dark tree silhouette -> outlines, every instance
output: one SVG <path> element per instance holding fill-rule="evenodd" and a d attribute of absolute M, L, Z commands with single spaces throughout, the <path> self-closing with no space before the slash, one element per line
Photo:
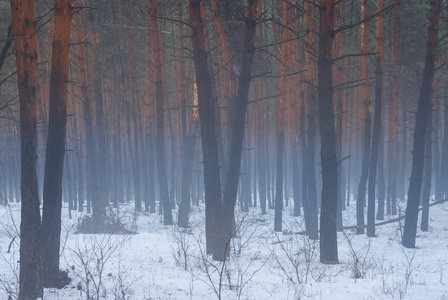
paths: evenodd
<path fill-rule="evenodd" d="M 422 76 L 422 83 L 420 87 L 420 91 L 416 116 L 416 121 L 414 133 L 412 157 L 412 166 L 409 187 L 405 221 L 402 241 L 402 245 L 408 248 L 414 248 L 416 235 L 418 215 L 423 173 L 425 145 L 425 139 L 427 123 L 433 89 L 432 85 L 435 73 L 435 63 L 437 55 L 439 23 L 441 4 L 442 0 L 432 0 L 429 17 L 428 32 L 428 38 L 426 48 L 425 63 Z"/>
<path fill-rule="evenodd" d="M 50 82 L 50 105 L 49 122 L 45 166 L 43 197 L 42 234 L 43 266 L 43 285 L 46 287 L 61 287 L 61 283 L 59 280 L 59 259 L 61 224 L 62 190 L 62 183 L 65 151 L 67 115 L 67 96 L 70 53 L 72 10 L 73 1 L 56 0 L 54 10 L 54 20 L 55 28 L 53 42 Z"/>
<path fill-rule="evenodd" d="M 334 115 L 332 66 L 333 62 L 332 51 L 334 36 L 334 0 L 320 0 L 320 21 L 319 36 L 318 63 L 318 108 L 320 132 L 321 148 L 322 188 L 322 194 L 320 226 L 320 262 L 328 264 L 333 264 L 338 263 L 338 250 L 337 245 L 336 222 L 338 182 L 337 178 L 338 168 L 338 164 L 336 156 L 336 137 Z"/>
<path fill-rule="evenodd" d="M 35 33 L 36 29 L 36 18 L 34 6 L 34 0 L 11 0 L 11 6 L 13 33 L 16 38 L 14 42 L 15 48 L 19 96 L 20 114 L 21 185 L 21 198 L 20 253 L 19 294 L 18 299 L 29 300 L 43 297 L 42 278 L 42 260 L 40 243 L 41 225 L 36 169 L 36 141 L 37 135 L 36 126 L 38 87 L 37 82 L 37 46 Z"/>

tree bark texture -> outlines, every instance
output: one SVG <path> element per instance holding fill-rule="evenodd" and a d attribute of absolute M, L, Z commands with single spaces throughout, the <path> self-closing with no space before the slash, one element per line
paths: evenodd
<path fill-rule="evenodd" d="M 357 234 L 364 234 L 364 210 L 366 195 L 366 190 L 369 173 L 370 154 L 371 144 L 371 126 L 370 103 L 370 86 L 368 76 L 368 56 L 366 55 L 368 52 L 368 23 L 364 21 L 361 25 L 361 53 L 365 55 L 361 57 L 361 77 L 365 82 L 362 88 L 361 98 L 364 111 L 363 118 L 364 122 L 363 139 L 363 148 L 362 161 L 361 174 L 358 186 L 356 204 L 357 228 L 356 230 Z M 362 0 L 361 5 L 361 20 L 366 19 L 368 10 L 367 0 Z"/>
<path fill-rule="evenodd" d="M 162 77 L 163 72 L 161 70 L 163 64 L 161 50 L 162 52 L 157 19 L 157 11 L 158 9 L 156 1 L 148 0 L 148 11 L 150 23 L 150 29 L 152 33 L 152 40 L 154 59 L 154 65 L 156 69 L 161 71 L 156 72 L 155 80 L 156 112 L 157 116 L 156 125 L 156 142 L 157 168 L 159 177 L 159 188 L 161 205 L 163 206 L 164 222 L 165 225 L 172 225 L 173 223 L 172 216 L 167 177 L 165 136 L 164 125 L 165 96 L 164 93 L 163 81 L 167 79 Z"/>
<path fill-rule="evenodd" d="M 304 214 L 307 233 L 310 238 L 316 240 L 318 239 L 318 206 L 317 187 L 315 170 L 316 156 L 316 136 L 317 132 L 316 125 L 316 113 L 318 109 L 317 93 L 316 88 L 316 64 L 314 55 L 316 44 L 316 29 L 314 7 L 310 2 L 305 2 L 304 6 L 307 13 L 305 16 L 305 24 L 307 33 L 306 38 L 307 50 L 305 54 L 306 74 L 306 119 L 307 129 L 305 149 L 303 165 L 304 186 L 306 183 L 306 190 L 303 185 L 304 190 L 307 193 L 303 200 Z"/>
<path fill-rule="evenodd" d="M 216 131 L 216 125 L 215 106 L 217 100 L 213 93 L 214 83 L 208 63 L 209 58 L 205 46 L 204 25 L 201 13 L 201 0 L 189 0 L 188 6 L 190 22 L 192 27 L 193 58 L 195 70 L 198 94 L 198 105 L 202 144 L 205 198 L 206 212 L 206 241 L 207 253 L 215 256 L 220 257 L 225 246 L 219 242 L 218 227 L 222 213 L 222 203 L 219 160 Z"/>
<path fill-rule="evenodd" d="M 320 262 L 328 264 L 333 264 L 338 263 L 338 256 L 336 226 L 337 196 L 338 170 L 338 164 L 336 154 L 336 139 L 333 96 L 334 91 L 333 84 L 332 67 L 333 61 L 332 52 L 334 36 L 334 0 L 320 0 L 320 18 L 318 60 L 318 107 L 321 147 L 322 189 L 321 211 L 320 224 Z"/>
<path fill-rule="evenodd" d="M 238 79 L 238 83 L 235 107 L 232 120 L 233 124 L 232 129 L 232 135 L 230 143 L 230 149 L 229 164 L 227 170 L 227 177 L 223 200 L 224 210 L 224 227 L 227 231 L 224 236 L 226 243 L 230 243 L 230 238 L 235 234 L 235 228 L 231 228 L 234 221 L 234 211 L 236 203 L 238 184 L 240 176 L 241 162 L 243 148 L 244 132 L 249 91 L 252 77 L 251 74 L 252 64 L 255 51 L 254 43 L 258 3 L 259 0 L 248 0 L 248 5 L 246 15 L 244 41 L 242 53 L 242 63 L 240 67 L 240 74 Z"/>
<path fill-rule="evenodd" d="M 104 226 L 106 215 L 106 206 L 105 199 L 100 196 L 98 184 L 97 161 L 97 149 L 96 138 L 94 134 L 93 119 L 93 103 L 88 89 L 89 75 L 87 68 L 88 64 L 87 59 L 87 50 L 83 44 L 76 45 L 77 69 L 80 92 L 83 105 L 86 153 L 86 167 L 87 207 L 87 212 L 90 213 L 90 203 L 92 207 L 92 215 L 93 223 L 88 225 L 87 231 L 92 232 L 103 232 L 107 230 Z M 75 37 L 77 41 L 85 41 L 87 38 L 85 31 L 83 22 L 85 17 L 78 12 L 74 15 L 75 22 L 78 26 Z"/>
<path fill-rule="evenodd" d="M 378 161 L 379 146 L 381 133 L 382 93 L 383 86 L 382 82 L 383 64 L 383 14 L 381 13 L 377 16 L 376 33 L 376 49 L 375 64 L 375 92 L 374 113 L 370 161 L 369 171 L 368 188 L 367 224 L 367 237 L 375 237 L 375 229 L 374 222 L 375 224 L 376 189 L 376 185 Z M 377 12 L 381 12 L 384 8 L 384 0 L 378 0 Z"/>
<path fill-rule="evenodd" d="M 432 0 L 430 10 L 428 30 L 428 38 L 426 48 L 425 64 L 424 66 L 416 116 L 416 121 L 413 140 L 412 165 L 411 174 L 408 192 L 408 196 L 404 228 L 402 240 L 402 246 L 409 248 L 414 248 L 416 235 L 418 216 L 418 212 L 420 197 L 423 174 L 424 156 L 426 128 L 432 94 L 433 90 L 432 86 L 435 73 L 435 63 L 437 54 L 439 22 L 440 16 L 441 4 L 442 0 Z"/>
<path fill-rule="evenodd" d="M 388 173 L 388 198 L 389 200 L 386 211 L 387 213 L 396 214 L 397 184 L 397 174 L 399 166 L 398 155 L 399 146 L 398 119 L 398 95 L 399 65 L 400 29 L 400 4 L 397 4 L 395 8 L 394 21 L 394 27 L 393 48 L 392 52 L 393 60 L 391 98 L 390 110 L 389 141 Z"/>
<path fill-rule="evenodd" d="M 14 41 L 16 56 L 17 75 L 19 94 L 20 115 L 21 185 L 21 199 L 20 250 L 19 293 L 18 300 L 32 300 L 43 297 L 42 280 L 42 262 L 40 242 L 41 232 L 41 224 L 36 169 L 36 144 L 37 134 L 36 130 L 37 104 L 37 60 L 36 21 L 34 5 L 34 0 L 11 0 L 11 8 L 13 32 L 15 37 L 23 37 Z"/>
<path fill-rule="evenodd" d="M 48 135 L 46 152 L 43 197 L 42 233 L 43 267 L 43 283 L 45 287 L 59 287 L 58 277 L 59 273 L 59 259 L 61 224 L 62 190 L 62 185 L 66 137 L 67 113 L 67 97 L 70 56 L 72 9 L 73 1 L 60 0 L 56 0 L 54 10 L 54 23 L 55 27 L 53 41 L 50 82 L 50 105 Z"/>
<path fill-rule="evenodd" d="M 432 146 L 432 125 L 433 121 L 431 107 L 428 115 L 427 126 L 427 131 L 425 137 L 425 156 L 424 169 L 423 188 L 421 204 L 423 207 L 422 212 L 422 216 L 420 229 L 423 231 L 428 231 L 429 215 L 429 203 L 431 194 L 432 172 L 433 167 Z"/>

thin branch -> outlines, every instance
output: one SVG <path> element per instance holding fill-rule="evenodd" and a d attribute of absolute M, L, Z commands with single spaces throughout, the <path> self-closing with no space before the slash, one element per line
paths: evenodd
<path fill-rule="evenodd" d="M 161 19 L 163 20 L 172 22 L 179 23 L 186 26 L 191 28 L 192 27 L 191 24 L 188 23 L 180 20 L 164 17 L 158 17 L 156 18 Z"/>
<path fill-rule="evenodd" d="M 351 29 L 358 26 L 363 23 L 368 21 L 374 18 L 380 14 L 384 13 L 388 11 L 394 7 L 398 3 L 393 3 L 382 10 L 364 19 L 354 23 L 345 25 L 338 28 L 334 30 L 334 34 L 336 34 L 345 30 L 350 29 Z"/>
<path fill-rule="evenodd" d="M 317 8 L 320 9 L 320 5 L 319 5 L 315 3 L 313 2 L 315 1 L 305 0 L 303 1 L 306 2 L 307 2 L 313 5 Z"/>
<path fill-rule="evenodd" d="M 249 101 L 248 100 L 248 104 L 256 103 L 257 102 L 271 99 L 276 98 L 282 95 L 283 94 L 275 94 L 277 95 L 273 95 L 260 98 Z"/>
<path fill-rule="evenodd" d="M 298 40 L 304 41 L 304 36 L 298 36 L 298 37 L 286 40 L 284 40 L 277 42 L 269 44 L 264 45 L 256 46 L 256 50 L 259 50 L 265 48 L 277 46 L 282 44 L 285 43 L 293 41 Z"/>
<path fill-rule="evenodd" d="M 11 77 L 14 77 L 12 76 L 16 75 L 17 71 L 14 72 L 10 74 L 6 77 L 0 81 L 0 86 L 4 83 Z"/>
<path fill-rule="evenodd" d="M 404 213 L 403 215 L 397 218 L 391 219 L 374 224 L 375 227 L 384 225 L 396 222 L 401 220 L 405 218 L 406 216 Z M 338 228 L 341 230 L 348 230 L 360 228 L 366 228 L 368 224 L 363 224 L 365 225 L 357 225 L 345 226 Z M 426 208 L 428 208 L 435 205 L 440 204 L 447 202 L 448 202 L 448 199 L 442 199 L 444 200 L 437 201 L 432 203 L 425 206 L 420 207 L 419 210 L 420 211 Z M 304 235 L 308 233 L 306 231 L 302 231 L 300 232 L 295 232 L 295 234 L 300 235 Z"/>
<path fill-rule="evenodd" d="M 95 10 L 98 8 L 91 6 L 75 6 L 70 8 L 73 10 L 82 9 L 91 9 Z"/>
<path fill-rule="evenodd" d="M 6 42 L 1 52 L 0 59 L 0 69 L 2 68 L 6 58 L 7 54 L 8 51 L 12 43 L 12 40 L 10 40 Z M 11 38 L 12 36 L 12 25 L 9 25 L 8 31 L 7 38 Z"/>
<path fill-rule="evenodd" d="M 371 78 L 364 79 L 364 78 L 356 80 L 348 81 L 343 83 L 339 85 L 337 85 L 333 88 L 337 89 L 335 88 L 340 88 L 348 85 L 356 83 L 363 82 L 362 84 L 367 84 L 365 83 L 372 79 L 375 77 L 371 77 Z"/>
<path fill-rule="evenodd" d="M 5 102 L 1 107 L 0 105 L 0 111 L 4 109 L 9 106 L 10 106 L 10 103 L 15 100 L 18 96 L 19 95 L 15 96 L 9 100 Z"/>
<path fill-rule="evenodd" d="M 353 54 L 349 54 L 343 55 L 333 59 L 334 63 L 336 61 L 350 57 L 354 57 L 367 56 L 376 55 L 377 53 L 375 52 L 371 52 L 373 53 L 365 53 Z"/>
<path fill-rule="evenodd" d="M 280 78 L 292 76 L 302 73 L 306 71 L 306 69 L 302 69 L 304 70 L 299 70 L 295 72 L 281 75 L 265 75 L 259 76 L 261 75 L 254 76 L 251 78 Z"/>
<path fill-rule="evenodd" d="M 366 85 L 364 84 L 366 83 L 361 83 L 359 84 L 346 86 L 342 86 L 334 87 L 335 92 L 336 90 L 351 89 L 357 87 Z"/>

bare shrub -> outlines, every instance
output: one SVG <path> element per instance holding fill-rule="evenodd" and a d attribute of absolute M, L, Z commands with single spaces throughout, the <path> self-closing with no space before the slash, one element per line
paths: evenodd
<path fill-rule="evenodd" d="M 104 283 L 107 277 L 106 271 L 112 259 L 117 258 L 123 245 L 130 237 L 130 235 L 82 235 L 82 238 L 77 238 L 73 248 L 67 247 L 71 254 L 71 263 L 73 271 L 81 281 L 78 285 L 78 289 L 85 292 L 86 298 L 89 300 L 105 298 L 108 292 Z"/>
<path fill-rule="evenodd" d="M 367 245 L 364 245 L 356 250 L 352 242 L 353 235 L 349 236 L 346 231 L 342 230 L 342 233 L 348 245 L 350 251 L 351 259 L 351 266 L 352 276 L 356 281 L 356 279 L 365 278 L 366 273 L 369 266 L 368 263 L 368 256 L 370 251 L 371 245 L 371 241 L 369 238 Z"/>

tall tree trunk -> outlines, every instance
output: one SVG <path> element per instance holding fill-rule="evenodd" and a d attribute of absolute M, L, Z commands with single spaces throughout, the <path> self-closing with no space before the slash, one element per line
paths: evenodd
<path fill-rule="evenodd" d="M 440 114 L 441 110 L 440 101 L 434 101 L 434 106 L 433 110 L 434 112 L 433 121 L 434 127 L 433 125 L 434 131 L 434 145 L 432 149 L 433 151 L 433 160 L 432 173 L 434 177 L 434 197 L 436 201 L 438 201 L 443 198 L 441 197 L 442 185 L 443 184 L 440 180 L 440 134 Z"/>
<path fill-rule="evenodd" d="M 412 157 L 412 166 L 408 194 L 404 228 L 402 240 L 402 246 L 409 248 L 415 248 L 415 242 L 418 217 L 418 212 L 423 172 L 424 157 L 425 139 L 427 122 L 433 90 L 432 86 L 435 72 L 435 64 L 437 53 L 439 24 L 441 5 L 442 0 L 433 0 L 431 4 L 428 29 L 428 37 L 426 51 L 425 63 L 422 76 L 422 83 L 420 87 L 420 91 L 416 116 L 416 121 L 414 133 Z"/>
<path fill-rule="evenodd" d="M 147 60 L 146 70 L 147 84 L 147 89 L 145 97 L 146 103 L 148 106 L 148 116 L 146 132 L 146 146 L 147 150 L 146 153 L 148 165 L 144 167 L 146 167 L 148 176 L 147 181 L 149 194 L 148 195 L 150 208 L 149 209 L 150 213 L 155 213 L 156 209 L 155 198 L 155 171 L 156 167 L 155 163 L 154 138 L 154 98 L 155 90 L 154 85 L 155 69 L 154 65 L 150 63 L 152 60 L 153 56 L 152 35 L 152 31 L 148 29 L 146 42 Z M 148 25 L 150 25 L 149 20 L 148 21 Z"/>
<path fill-rule="evenodd" d="M 385 203 L 386 195 L 386 187 L 384 175 L 384 167 L 385 162 L 384 161 L 385 149 L 383 133 L 381 133 L 380 138 L 378 158 L 378 181 L 378 205 L 376 217 L 377 220 L 384 220 Z"/>
<path fill-rule="evenodd" d="M 316 114 L 317 110 L 316 77 L 316 70 L 315 55 L 312 54 L 315 52 L 315 36 L 316 28 L 314 18 L 315 16 L 312 4 L 306 1 L 305 6 L 307 13 L 305 16 L 305 23 L 307 34 L 306 38 L 307 46 L 307 50 L 305 54 L 307 72 L 306 73 L 307 90 L 306 97 L 306 115 L 307 123 L 306 146 L 303 167 L 303 176 L 306 176 L 306 186 L 307 195 L 303 202 L 307 235 L 312 239 L 318 239 L 318 228 L 317 187 L 315 169 L 315 163 L 316 159 L 315 150 L 316 144 L 315 140 L 316 136 Z"/>
<path fill-rule="evenodd" d="M 20 249 L 19 300 L 29 300 L 43 297 L 42 280 L 42 262 L 40 242 L 41 230 L 41 224 L 36 169 L 36 141 L 37 135 L 36 128 L 37 106 L 37 44 L 35 32 L 36 28 L 36 21 L 34 5 L 34 0 L 11 0 L 11 8 L 13 32 L 15 37 L 26 37 L 25 39 L 14 39 L 16 58 L 17 74 L 19 95 L 20 113 L 21 187 L 21 202 Z"/>
<path fill-rule="evenodd" d="M 389 145 L 388 172 L 388 199 L 390 199 L 390 205 L 387 206 L 387 213 L 392 213 L 396 211 L 397 187 L 397 174 L 399 165 L 398 156 L 399 141 L 398 126 L 399 126 L 398 119 L 398 90 L 399 62 L 400 34 L 399 36 L 400 28 L 400 4 L 398 3 L 395 8 L 394 21 L 394 31 L 392 57 L 393 62 L 391 95 L 389 135 L 388 141 Z"/>
<path fill-rule="evenodd" d="M 98 154 L 97 152 L 98 183 L 98 190 L 101 198 L 104 199 L 105 204 L 108 204 L 109 200 L 109 176 L 108 167 L 110 158 L 107 149 L 107 138 L 106 129 L 104 123 L 104 105 L 102 85 L 102 79 L 98 64 L 98 52 L 97 47 L 100 41 L 100 37 L 97 25 L 94 19 L 94 13 L 90 13 L 89 19 L 91 28 L 90 35 L 90 39 L 92 47 L 91 58 L 93 81 L 93 90 L 95 99 L 94 100 L 96 114 L 95 121 Z"/>
<path fill-rule="evenodd" d="M 444 113 L 443 120 L 444 120 L 443 125 L 443 135 L 440 168 L 440 178 L 441 186 L 439 194 L 441 196 L 436 197 L 436 201 L 444 199 L 448 196 L 448 185 L 444 183 L 448 182 L 448 96 L 445 96 L 443 100 Z M 445 84 L 444 94 L 447 95 L 448 91 L 447 84 Z M 444 61 L 448 61 L 448 54 L 444 54 Z M 445 22 L 445 29 L 448 29 L 448 22 Z M 448 9 L 446 17 L 448 19 Z"/>
<path fill-rule="evenodd" d="M 432 173 L 433 164 L 432 163 L 433 159 L 432 158 L 432 114 L 431 107 L 428 115 L 427 126 L 427 130 L 425 138 L 425 152 L 424 173 L 425 171 L 424 178 L 424 186 L 422 196 L 422 200 L 421 202 L 423 207 L 422 212 L 421 226 L 420 227 L 422 231 L 428 231 L 429 215 L 429 203 L 431 191 Z"/>
<path fill-rule="evenodd" d="M 184 157 L 182 161 L 182 172 L 181 195 L 181 200 L 179 204 L 178 221 L 178 227 L 188 228 L 188 223 L 191 202 L 190 191 L 192 177 L 191 175 L 193 170 L 194 154 L 195 146 L 197 137 L 198 123 L 198 117 L 196 113 L 191 122 L 190 131 L 184 140 L 183 147 Z"/>
<path fill-rule="evenodd" d="M 256 145 L 258 180 L 258 190 L 261 212 L 263 215 L 266 214 L 267 204 L 267 185 L 266 166 L 265 151 L 266 146 L 265 127 L 266 119 L 265 121 L 264 104 L 264 100 L 257 103 L 255 108 L 256 112 L 256 120 L 255 120 L 257 127 L 256 133 L 257 139 Z M 262 87 L 260 81 L 255 82 L 255 90 L 256 98 L 259 99 L 262 97 Z"/>
<path fill-rule="evenodd" d="M 230 137 L 231 129 L 228 123 L 230 120 L 230 116 L 235 109 L 234 105 L 236 100 L 237 90 L 237 78 L 235 75 L 235 70 L 227 37 L 223 23 L 221 19 L 220 13 L 218 10 L 217 0 L 211 0 L 210 5 L 213 19 L 216 26 L 219 41 L 219 45 L 222 51 L 223 60 L 222 68 L 229 73 L 226 77 L 224 81 L 226 85 L 223 89 L 223 97 L 224 103 L 221 105 L 230 107 L 230 111 L 224 115 L 222 126 L 223 130 L 227 130 Z M 225 180 L 225 178 L 227 167 L 224 160 L 221 164 L 221 168 L 222 180 Z M 223 143 L 222 136 L 218 142 Z M 224 145 L 217 145 L 224 149 Z M 220 122 L 221 124 L 221 117 L 219 117 Z"/>
<path fill-rule="evenodd" d="M 383 65 L 382 67 L 383 53 L 383 14 L 381 13 L 377 16 L 376 33 L 376 42 L 375 73 L 375 91 L 374 114 L 371 150 L 368 187 L 368 198 L 367 221 L 367 237 L 375 237 L 375 205 L 376 201 L 375 194 L 377 174 L 378 156 L 381 131 L 382 95 L 383 84 L 382 79 Z M 381 12 L 384 8 L 384 0 L 378 0 L 377 12 Z"/>
<path fill-rule="evenodd" d="M 332 52 L 334 36 L 334 0 L 320 0 L 320 18 L 318 60 L 318 107 L 321 144 L 322 191 L 320 227 L 320 260 L 322 263 L 333 264 L 338 263 L 338 256 L 336 226 L 337 194 L 337 174 L 338 164 L 336 156 L 336 137 L 334 117 L 332 64 L 333 64 Z"/>
<path fill-rule="evenodd" d="M 370 86 L 368 76 L 368 55 L 367 57 L 368 49 L 368 34 L 369 30 L 367 21 L 361 24 L 361 53 L 364 54 L 361 58 L 361 78 L 365 81 L 363 86 L 361 95 L 362 97 L 362 103 L 364 110 L 363 119 L 364 119 L 363 142 L 363 146 L 362 163 L 361 174 L 358 187 L 356 202 L 356 207 L 357 225 L 356 234 L 364 234 L 364 212 L 366 193 L 366 189 L 369 173 L 370 154 L 371 130 L 370 98 Z M 361 20 L 365 20 L 367 17 L 368 9 L 367 0 L 362 0 L 361 5 Z"/>
<path fill-rule="evenodd" d="M 97 156 L 96 141 L 93 128 L 92 100 L 89 96 L 87 82 L 88 84 L 87 55 L 86 50 L 84 45 L 81 44 L 76 47 L 76 54 L 80 86 L 81 98 L 84 102 L 83 104 L 84 122 L 86 138 L 86 170 L 87 178 L 86 182 L 87 186 L 87 204 L 89 207 L 89 202 L 91 198 L 92 210 L 92 214 L 93 224 L 87 224 L 86 231 L 93 232 L 103 232 L 109 229 L 107 228 L 103 227 L 106 215 L 106 205 L 104 200 L 99 193 L 98 186 L 97 161 Z M 80 42 L 85 40 L 87 38 L 83 26 L 81 17 L 78 12 L 75 16 L 75 22 L 79 27 L 76 31 L 76 40 Z"/>
<path fill-rule="evenodd" d="M 336 139 L 337 149 L 338 171 L 338 193 L 337 216 L 337 226 L 338 232 L 343 225 L 342 215 L 342 211 L 345 206 L 345 187 L 343 183 L 342 161 L 343 143 L 343 118 L 344 120 L 343 106 L 344 90 L 339 90 L 334 93 L 335 97 L 336 123 Z M 340 85 L 345 82 L 343 70 L 344 68 L 344 60 L 340 60 L 338 64 L 334 64 L 333 68 L 335 84 Z M 341 46 L 344 36 L 343 32 L 342 32 L 335 36 L 333 54 L 335 56 L 341 56 L 343 52 Z M 340 27 L 344 25 L 344 8 L 337 6 L 335 8 L 335 21 L 336 27 Z"/>
<path fill-rule="evenodd" d="M 443 132 L 442 151 L 440 169 L 440 181 L 444 183 L 448 182 L 448 97 L 444 97 L 444 117 Z M 443 184 L 442 191 L 441 189 L 440 196 L 441 194 L 440 199 L 435 199 L 438 200 L 445 199 L 448 195 L 448 189 L 447 184 Z"/>
<path fill-rule="evenodd" d="M 132 10 L 129 0 L 127 3 L 128 15 L 127 46 L 129 61 L 129 72 L 130 92 L 133 120 L 132 119 L 133 146 L 131 152 L 131 161 L 133 178 L 135 211 L 140 212 L 142 211 L 142 204 L 141 175 L 141 165 L 143 160 L 141 158 L 141 142 L 139 133 L 140 131 L 140 103 L 138 93 L 136 70 L 135 61 L 135 47 L 134 34 L 132 28 Z M 155 44 L 157 48 L 159 44 Z M 159 65 L 155 67 L 160 67 Z"/>
<path fill-rule="evenodd" d="M 206 235 L 206 242 L 207 254 L 219 253 L 226 246 L 221 244 L 217 238 L 219 232 L 218 227 L 222 213 L 222 203 L 220 173 L 216 129 L 216 118 L 215 111 L 216 99 L 213 92 L 214 83 L 209 66 L 209 52 L 205 49 L 204 22 L 201 15 L 201 0 L 189 0 L 188 6 L 190 22 L 192 27 L 193 57 L 195 68 L 198 96 L 198 105 L 201 133 L 203 156 L 204 186 L 205 193 Z"/>
<path fill-rule="evenodd" d="M 241 166 L 241 161 L 243 148 L 244 132 L 249 91 L 252 77 L 251 72 L 253 59 L 255 51 L 254 43 L 258 3 L 259 0 L 248 0 L 248 5 L 246 13 L 246 17 L 244 39 L 242 54 L 242 61 L 240 69 L 235 106 L 233 117 L 232 135 L 230 143 L 230 152 L 226 183 L 223 200 L 224 216 L 224 229 L 225 227 L 224 237 L 227 249 L 230 244 L 230 240 L 233 236 L 235 232 L 234 223 L 234 211 L 236 202 L 238 185 Z"/>
<path fill-rule="evenodd" d="M 275 140 L 276 152 L 276 158 L 275 187 L 274 206 L 275 215 L 274 213 L 274 232 L 282 232 L 282 222 L 284 193 L 283 186 L 284 175 L 283 166 L 284 162 L 285 132 L 285 115 L 286 105 L 284 81 L 281 77 L 278 81 L 278 94 L 281 94 L 277 99 L 276 107 L 277 113 L 277 120 Z M 274 0 L 273 3 L 273 15 L 280 20 L 282 11 L 282 1 Z M 274 23 L 273 30 L 274 42 L 279 42 L 281 39 L 283 29 L 278 25 Z M 276 45 L 275 50 L 274 49 L 276 57 L 280 57 L 280 47 Z M 280 72 L 284 68 L 283 64 L 280 68 Z"/>
<path fill-rule="evenodd" d="M 82 123 L 78 120 L 81 114 L 81 110 L 74 100 L 74 112 L 76 116 L 74 118 L 74 138 L 76 142 L 76 149 L 77 149 L 76 153 L 77 175 L 77 181 L 78 185 L 77 186 L 78 208 L 78 212 L 83 212 L 84 208 L 85 190 L 84 174 L 85 174 L 84 170 L 83 157 L 84 149 L 81 136 L 82 136 L 81 131 Z"/>
<path fill-rule="evenodd" d="M 157 162 L 157 167 L 159 178 L 160 197 L 163 206 L 164 220 L 164 225 L 173 225 L 171 207 L 169 197 L 166 166 L 166 155 L 164 123 L 165 96 L 164 93 L 163 80 L 167 79 L 162 77 L 162 72 L 156 72 L 155 82 L 156 102 L 157 124 L 156 144 Z M 157 10 L 158 10 L 156 1 L 148 0 L 148 10 L 152 40 L 154 59 L 154 65 L 157 70 L 161 70 L 163 64 L 160 45 L 160 41 L 157 17 Z"/>
<path fill-rule="evenodd" d="M 282 62 L 283 66 L 281 70 L 283 85 L 283 91 L 281 91 L 284 98 L 285 104 L 288 108 L 287 112 L 288 130 L 287 148 L 291 147 L 291 151 L 296 143 L 295 126 L 295 115 L 294 117 L 296 100 L 293 96 L 292 89 L 293 91 L 293 86 L 292 82 L 293 78 L 290 74 L 293 73 L 294 67 L 294 56 L 293 49 L 292 32 L 289 30 L 283 30 L 282 38 L 284 42 L 282 45 Z M 289 176 L 289 171 L 293 171 L 293 173 L 298 173 L 292 169 L 296 169 L 292 160 L 292 150 L 290 155 L 284 155 L 284 161 L 285 165 L 284 172 L 285 198 L 287 207 L 289 203 L 288 187 L 287 187 Z M 289 4 L 283 1 L 283 24 L 289 27 L 293 27 L 292 9 L 294 8 Z M 287 168 L 289 157 L 291 157 L 291 168 Z"/>
<path fill-rule="evenodd" d="M 43 285 L 46 287 L 60 287 L 64 285 L 58 282 L 61 223 L 62 191 L 62 185 L 64 161 L 67 118 L 67 96 L 70 53 L 72 10 L 73 1 L 56 0 L 54 11 L 54 24 L 55 28 L 54 32 L 51 65 L 50 88 L 50 107 L 48 135 L 45 164 L 45 169 L 43 195 L 42 233 L 43 267 Z"/>
<path fill-rule="evenodd" d="M 197 137 L 197 133 L 199 120 L 198 119 L 197 110 L 195 109 L 193 114 L 193 118 L 191 122 L 189 133 L 187 126 L 187 115 L 186 111 L 187 99 L 187 76 L 184 55 L 184 31 L 183 24 L 179 24 L 179 54 L 180 60 L 179 64 L 178 77 L 180 88 L 179 95 L 180 119 L 182 146 L 182 161 L 181 194 L 178 213 L 178 226 L 186 228 L 188 226 L 191 202 L 191 187 L 194 157 L 195 146 Z M 178 3 L 178 17 L 180 21 L 183 21 L 182 3 Z M 197 105 L 197 94 L 194 94 L 194 105 Z"/>
<path fill-rule="evenodd" d="M 212 90 L 213 98 L 216 99 L 216 105 L 214 105 L 216 122 L 215 123 L 216 128 L 215 131 L 217 139 L 220 171 L 221 187 L 224 188 L 226 184 L 225 180 L 227 176 L 227 156 L 229 153 L 228 149 L 224 148 L 222 127 L 221 121 L 219 97 L 217 86 L 212 84 Z M 208 29 L 207 13 L 206 10 L 205 1 L 201 1 L 200 5 L 201 11 L 201 17 L 203 21 L 204 27 L 203 26 L 204 35 L 205 51 L 211 53 L 210 45 L 210 41 Z M 224 50 L 227 44 L 227 38 L 224 31 L 218 33 L 219 37 L 220 45 Z M 212 60 L 210 55 L 207 63 L 213 77 L 213 65 Z M 227 115 L 231 115 L 231 111 L 228 111 Z M 230 59 L 227 63 L 231 64 Z M 229 136 L 231 131 L 228 130 Z M 217 20 L 215 15 L 215 22 Z M 231 101 L 235 101 L 232 98 Z M 218 17 L 219 21 L 221 19 Z M 215 81 L 215 78 L 212 79 Z M 229 119 L 229 116 L 226 117 Z M 231 106 L 231 110 L 233 107 Z M 212 9 L 213 12 L 213 6 Z"/>

